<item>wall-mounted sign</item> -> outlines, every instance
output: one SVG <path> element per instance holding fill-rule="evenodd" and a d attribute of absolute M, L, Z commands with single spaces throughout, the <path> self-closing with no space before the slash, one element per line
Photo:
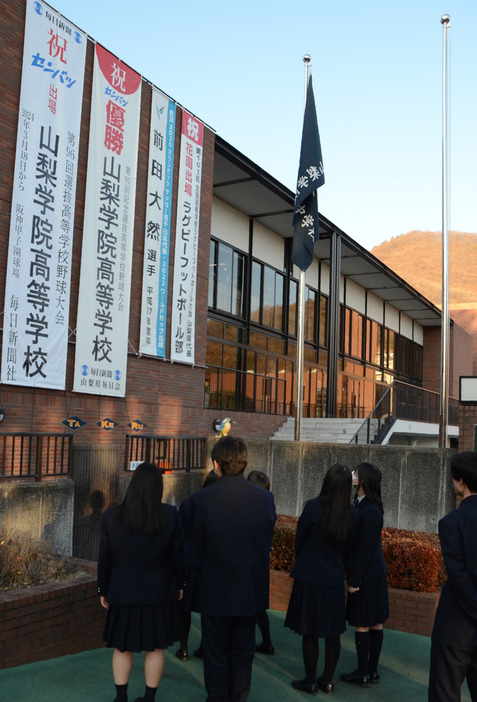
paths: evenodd
<path fill-rule="evenodd" d="M 97 425 L 101 428 L 107 431 L 113 429 L 119 425 L 118 423 L 108 417 L 97 422 Z"/>
<path fill-rule="evenodd" d="M 86 423 L 85 421 L 76 416 L 72 416 L 67 418 L 61 422 L 62 424 L 71 429 L 74 430 L 78 429 L 84 426 Z"/>
<path fill-rule="evenodd" d="M 134 420 L 127 424 L 132 430 L 137 432 L 143 430 L 147 425 L 139 420 Z"/>

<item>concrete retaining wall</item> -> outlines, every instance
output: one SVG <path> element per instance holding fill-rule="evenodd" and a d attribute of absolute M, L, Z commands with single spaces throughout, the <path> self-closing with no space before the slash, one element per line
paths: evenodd
<path fill-rule="evenodd" d="M 65 556 L 72 556 L 74 489 L 74 482 L 68 478 L 54 481 L 15 483 L 0 483 L 0 532 L 24 534 L 35 539 L 42 539 L 50 543 L 55 553 Z"/>
<path fill-rule="evenodd" d="M 385 526 L 429 532 L 436 532 L 439 519 L 455 507 L 455 496 L 449 470 L 450 459 L 455 451 L 438 449 L 420 449 L 409 447 L 334 444 L 299 442 L 249 441 L 249 464 L 246 471 L 254 469 L 262 470 L 269 475 L 278 513 L 299 516 L 305 502 L 318 494 L 326 471 L 334 463 L 341 462 L 353 469 L 362 461 L 368 461 L 380 467 L 383 476 L 382 485 Z"/>

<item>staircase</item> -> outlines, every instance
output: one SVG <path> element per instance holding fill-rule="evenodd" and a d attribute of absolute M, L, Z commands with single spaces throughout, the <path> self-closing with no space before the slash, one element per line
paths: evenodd
<path fill-rule="evenodd" d="M 325 443 L 349 443 L 355 434 L 362 425 L 364 420 L 362 418 L 354 419 L 328 418 L 302 418 L 301 423 L 301 441 Z M 287 421 L 279 428 L 272 438 L 272 440 L 276 440 L 287 441 L 294 440 L 295 428 L 295 418 L 289 417 Z M 363 444 L 363 438 L 358 442 Z M 377 426 L 377 420 L 370 420 L 375 421 Z"/>

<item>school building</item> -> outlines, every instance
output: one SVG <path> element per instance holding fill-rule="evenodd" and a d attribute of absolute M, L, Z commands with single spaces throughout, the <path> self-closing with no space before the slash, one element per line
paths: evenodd
<path fill-rule="evenodd" d="M 233 431 L 247 438 L 269 438 L 295 414 L 298 270 L 291 263 L 293 193 L 194 115 L 194 105 L 181 106 L 142 76 L 127 74 L 130 69 L 44 3 L 19 0 L 3 7 L 0 32 L 4 49 L 0 77 L 0 283 L 3 314 L 1 405 L 3 412 L 2 433 L 61 433 L 71 435 L 74 444 L 85 446 L 125 445 L 125 436 L 202 437 L 214 434 L 213 421 L 229 416 L 235 423 Z M 441 311 L 322 214 L 319 240 L 315 243 L 313 263 L 306 272 L 304 419 L 364 419 L 374 412 L 388 420 L 380 440 L 408 445 L 437 445 Z M 451 329 L 449 437 L 458 446 L 459 375 L 472 375 L 472 337 L 454 322 Z M 162 99 L 170 116 L 163 135 L 154 106 Z M 155 223 L 150 217 L 154 204 L 167 203 L 168 219 Z M 169 141 L 169 162 L 161 163 L 152 151 Z M 78 99 L 79 113 L 69 114 L 62 95 Z M 83 46 L 84 55 L 69 63 L 74 42 Z M 165 190 L 153 192 L 151 184 L 166 177 Z M 92 144 L 96 139 L 102 150 L 98 166 Z M 161 237 L 168 224 L 167 257 Z M 64 328 L 57 343 L 52 332 Z M 416 422 L 429 426 L 422 432 Z"/>

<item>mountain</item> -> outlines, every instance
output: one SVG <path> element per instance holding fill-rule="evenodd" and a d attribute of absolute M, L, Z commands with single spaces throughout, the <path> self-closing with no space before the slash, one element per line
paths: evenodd
<path fill-rule="evenodd" d="M 436 305 L 440 307 L 442 302 L 442 238 L 440 232 L 420 231 L 411 231 L 384 242 L 370 251 L 374 255 Z M 449 232 L 449 288 L 450 308 L 456 305 L 464 306 L 477 304 L 477 234 L 461 232 Z"/>

